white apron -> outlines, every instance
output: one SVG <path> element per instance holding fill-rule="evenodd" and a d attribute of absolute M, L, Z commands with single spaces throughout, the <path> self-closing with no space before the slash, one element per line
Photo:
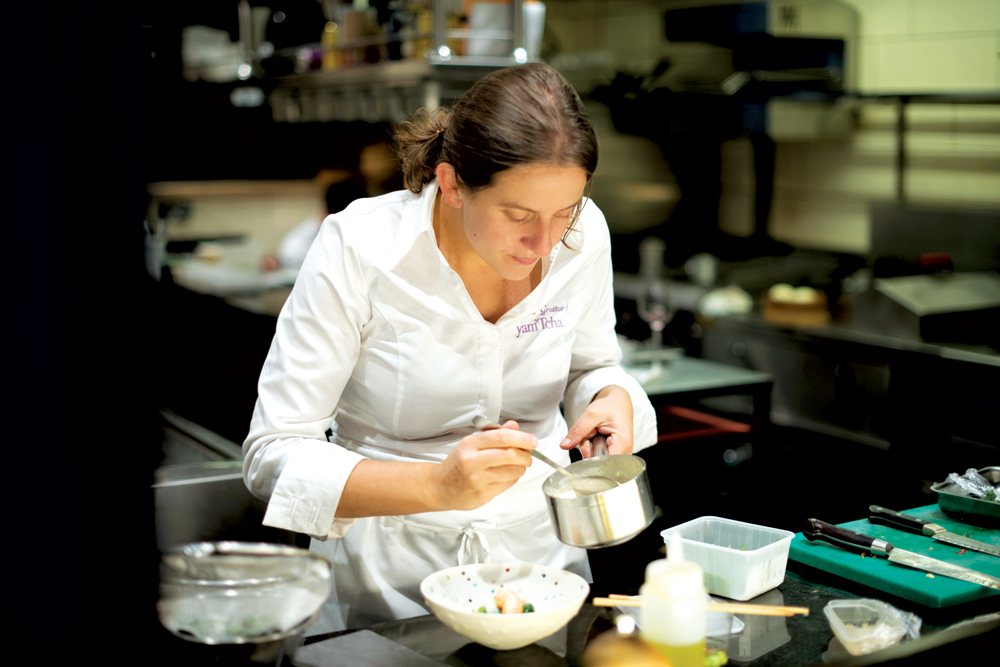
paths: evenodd
<path fill-rule="evenodd" d="M 310 549 L 326 556 L 334 563 L 334 590 L 324 607 L 321 619 L 306 632 L 311 635 L 367 626 L 384 621 L 428 614 L 419 587 L 422 580 L 433 572 L 458 565 L 485 562 L 520 562 L 535 563 L 568 570 L 592 581 L 586 550 L 559 543 L 549 517 L 542 485 L 552 471 L 542 463 L 534 461 L 518 483 L 481 508 L 469 511 L 452 511 L 359 519 L 343 537 L 325 541 L 312 539 Z M 407 460 L 397 454 L 337 437 L 338 444 L 374 460 Z M 539 443 L 544 452 L 556 461 L 569 464 L 568 453 L 559 448 L 555 437 Z M 560 414 L 552 418 L 564 424 Z"/>

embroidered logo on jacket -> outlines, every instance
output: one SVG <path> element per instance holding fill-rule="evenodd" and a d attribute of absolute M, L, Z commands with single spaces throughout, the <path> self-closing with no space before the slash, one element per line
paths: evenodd
<path fill-rule="evenodd" d="M 520 338 L 522 334 L 532 333 L 536 333 L 542 330 L 557 328 L 561 328 L 565 326 L 562 320 L 551 314 L 567 310 L 567 306 L 552 306 L 542 308 L 539 315 L 529 322 L 522 325 L 517 325 L 517 334 L 514 338 Z"/>

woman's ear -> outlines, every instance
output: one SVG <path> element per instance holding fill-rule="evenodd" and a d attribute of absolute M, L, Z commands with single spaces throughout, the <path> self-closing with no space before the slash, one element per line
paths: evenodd
<path fill-rule="evenodd" d="M 456 173 L 453 166 L 448 163 L 439 163 L 436 168 L 435 171 L 441 193 L 447 204 L 454 208 L 462 208 L 463 204 Z"/>

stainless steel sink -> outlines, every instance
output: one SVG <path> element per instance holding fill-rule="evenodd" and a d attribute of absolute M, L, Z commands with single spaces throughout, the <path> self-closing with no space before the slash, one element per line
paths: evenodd
<path fill-rule="evenodd" d="M 190 542 L 230 540 L 296 545 L 296 533 L 262 526 L 266 503 L 250 494 L 243 481 L 239 446 L 170 413 L 164 413 L 164 434 L 165 464 L 155 471 L 153 488 L 156 514 L 156 534 L 159 550 Z M 300 537 L 299 545 L 307 545 L 307 541 Z"/>

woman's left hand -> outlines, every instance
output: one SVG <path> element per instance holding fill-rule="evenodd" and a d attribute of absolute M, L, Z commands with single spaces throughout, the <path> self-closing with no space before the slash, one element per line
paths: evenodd
<path fill-rule="evenodd" d="M 612 384 L 599 392 L 581 416 L 571 428 L 560 446 L 564 449 L 571 449 L 579 446 L 583 458 L 588 458 L 592 455 L 590 439 L 599 432 L 607 437 L 608 454 L 631 454 L 633 447 L 633 408 L 631 398 L 627 391 L 621 387 Z"/>

